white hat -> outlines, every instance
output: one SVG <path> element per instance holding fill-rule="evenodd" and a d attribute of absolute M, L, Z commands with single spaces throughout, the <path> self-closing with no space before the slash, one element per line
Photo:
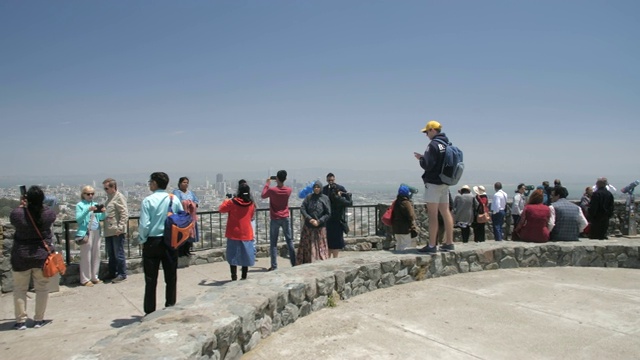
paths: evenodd
<path fill-rule="evenodd" d="M 485 187 L 481 185 L 477 186 L 474 186 L 473 189 L 474 192 L 479 195 L 485 195 L 486 193 Z"/>

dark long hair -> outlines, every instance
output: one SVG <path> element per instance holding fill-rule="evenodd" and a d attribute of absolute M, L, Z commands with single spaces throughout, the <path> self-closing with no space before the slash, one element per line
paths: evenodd
<path fill-rule="evenodd" d="M 26 195 L 27 201 L 27 208 L 32 217 L 39 228 L 42 226 L 42 214 L 44 207 L 43 203 L 45 198 L 43 190 L 38 186 L 32 185 L 28 190 Z"/>
<path fill-rule="evenodd" d="M 245 183 L 246 184 L 242 184 L 238 187 L 238 191 L 236 196 L 240 198 L 246 202 L 250 202 L 252 201 L 250 191 L 250 187 Z"/>

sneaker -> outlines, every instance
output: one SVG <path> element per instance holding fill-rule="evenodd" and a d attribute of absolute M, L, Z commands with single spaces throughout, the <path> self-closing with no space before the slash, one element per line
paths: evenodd
<path fill-rule="evenodd" d="M 89 281 L 86 282 L 81 285 L 87 287 L 92 287 L 94 285 L 93 282 Z"/>
<path fill-rule="evenodd" d="M 440 251 L 445 251 L 445 252 L 449 251 L 453 251 L 454 249 L 454 244 L 444 244 L 440 246 Z"/>
<path fill-rule="evenodd" d="M 26 323 L 24 322 L 19 322 L 21 323 L 16 323 L 13 328 L 16 330 L 26 330 L 27 328 Z"/>
<path fill-rule="evenodd" d="M 94 279 L 96 280 L 91 280 L 91 281 L 95 286 L 95 284 L 99 284 L 102 283 L 102 280 L 98 279 Z"/>
<path fill-rule="evenodd" d="M 46 326 L 46 322 L 45 320 L 41 320 L 39 321 L 35 321 L 34 328 L 40 328 L 44 326 L 45 324 Z"/>
<path fill-rule="evenodd" d="M 418 250 L 419 252 L 424 253 L 431 254 L 435 254 L 439 251 L 438 250 L 436 246 L 432 247 L 431 247 L 428 245 L 426 245 L 426 246 Z"/>
<path fill-rule="evenodd" d="M 119 283 L 125 281 L 126 281 L 126 277 L 122 276 L 123 275 L 119 275 L 113 279 L 112 282 L 115 283 Z"/>

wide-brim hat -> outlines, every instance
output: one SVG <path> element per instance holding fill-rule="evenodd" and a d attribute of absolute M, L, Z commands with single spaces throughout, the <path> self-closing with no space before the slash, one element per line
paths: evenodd
<path fill-rule="evenodd" d="M 473 189 L 474 192 L 479 195 L 485 195 L 486 193 L 485 187 L 481 185 L 477 186 L 474 186 Z"/>
<path fill-rule="evenodd" d="M 467 189 L 465 190 L 471 191 L 471 188 L 467 185 L 463 185 L 460 190 Z"/>

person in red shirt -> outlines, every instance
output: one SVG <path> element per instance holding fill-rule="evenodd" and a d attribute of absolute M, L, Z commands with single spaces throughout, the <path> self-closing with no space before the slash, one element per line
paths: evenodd
<path fill-rule="evenodd" d="M 248 185 L 244 184 L 239 186 L 237 194 L 232 199 L 227 199 L 219 206 L 219 213 L 228 213 L 228 216 L 225 235 L 227 238 L 226 258 L 230 265 L 231 277 L 232 281 L 237 280 L 237 267 L 241 266 L 242 270 L 241 280 L 247 279 L 248 266 L 255 266 L 255 250 L 253 242 L 254 237 L 251 222 L 255 212 L 255 205 L 250 196 L 250 189 Z"/>
<path fill-rule="evenodd" d="M 288 203 L 292 190 L 291 188 L 284 185 L 288 173 L 284 170 L 279 170 L 275 178 L 268 178 L 261 194 L 262 199 L 269 199 L 270 217 L 270 248 L 271 266 L 268 271 L 272 271 L 277 269 L 277 256 L 278 252 L 277 245 L 280 227 L 282 228 L 288 250 L 290 260 L 292 266 L 296 266 L 296 257 L 292 237 L 292 233 Z M 276 187 L 271 187 L 271 180 L 276 180 Z"/>

